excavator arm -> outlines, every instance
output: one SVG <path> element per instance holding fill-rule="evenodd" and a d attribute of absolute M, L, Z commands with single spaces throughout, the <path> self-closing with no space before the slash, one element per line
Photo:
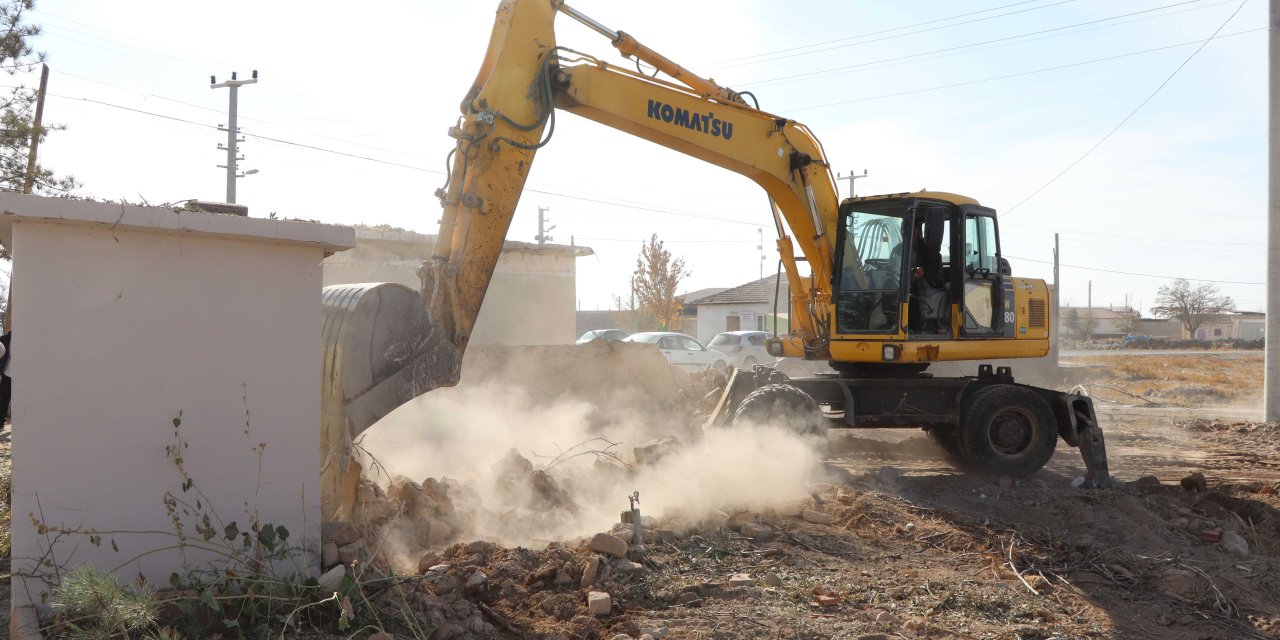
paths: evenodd
<path fill-rule="evenodd" d="M 802 124 L 746 105 L 742 95 L 700 77 L 654 51 L 624 32 L 610 30 L 558 0 L 504 0 L 499 7 L 489 45 L 478 75 L 461 103 L 462 118 L 448 132 L 456 139 L 445 187 L 436 192 L 444 208 L 431 259 L 418 271 L 422 281 L 419 300 L 401 285 L 372 284 L 329 287 L 325 294 L 325 400 L 323 433 L 325 512 L 339 518 L 355 487 L 349 448 L 359 434 L 393 409 L 431 389 L 457 384 L 464 354 L 535 155 L 554 135 L 556 109 L 573 113 L 743 175 L 761 185 L 771 200 L 779 250 L 792 292 L 791 325 L 794 338 L 812 358 L 826 359 L 830 331 L 832 248 L 839 203 L 833 177 L 818 140 Z M 670 81 L 633 72 L 557 45 L 553 26 L 557 13 L 564 13 L 606 36 L 621 53 L 663 71 Z M 812 269 L 811 276 L 800 276 L 793 251 L 797 244 Z"/>
<path fill-rule="evenodd" d="M 803 281 L 791 260 L 785 260 L 793 294 L 793 322 L 809 348 L 819 349 L 826 332 L 818 323 L 830 299 L 831 254 L 839 199 L 819 142 L 802 124 L 745 105 L 740 95 L 697 76 L 621 32 L 612 31 L 557 0 L 507 0 L 499 9 L 497 22 L 480 74 L 462 104 L 463 119 L 450 133 L 457 139 L 447 189 L 439 193 L 445 209 L 431 262 L 424 267 L 423 292 L 432 317 L 459 351 L 464 351 L 536 151 L 554 135 L 555 108 L 573 113 L 741 174 L 761 184 L 776 207 L 779 249 L 785 257 L 793 252 L 793 237 L 812 268 L 812 279 Z M 621 52 L 666 72 L 675 82 L 664 81 L 610 65 L 598 59 L 556 46 L 552 25 L 557 10 L 568 14 L 606 35 Z"/>

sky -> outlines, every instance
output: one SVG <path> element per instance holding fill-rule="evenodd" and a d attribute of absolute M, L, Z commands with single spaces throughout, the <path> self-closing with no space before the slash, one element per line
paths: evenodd
<path fill-rule="evenodd" d="M 856 182 L 858 195 L 929 189 L 965 194 L 999 211 L 1004 253 L 1017 275 L 1050 279 L 1054 234 L 1061 239 L 1063 305 L 1096 305 L 1132 305 L 1148 315 L 1159 287 L 1177 277 L 1213 281 L 1245 311 L 1265 305 L 1267 3 L 1262 0 L 869 0 L 686 0 L 679 3 L 578 0 L 570 5 L 613 29 L 621 29 L 696 73 L 757 96 L 764 110 L 805 123 L 816 133 L 837 173 L 868 173 Z M 225 197 L 225 132 L 228 89 L 210 89 L 209 79 L 259 72 L 259 82 L 239 90 L 242 169 L 258 171 L 238 180 L 238 199 L 251 213 L 343 224 L 391 225 L 434 234 L 441 210 L 435 196 L 453 140 L 446 135 L 484 54 L 497 2 L 479 0 L 273 1 L 39 0 L 29 18 L 45 30 L 33 43 L 52 67 L 44 122 L 67 125 L 41 146 L 41 163 L 82 181 L 81 196 L 155 204 Z M 625 292 L 641 243 L 653 233 L 687 263 L 684 290 L 736 286 L 775 272 L 778 262 L 765 194 L 748 179 L 573 115 L 561 114 L 553 140 L 538 153 L 507 238 L 533 242 L 540 207 L 548 208 L 553 242 L 590 246 L 596 255 L 578 259 L 578 296 L 581 309 L 607 309 Z M 555 24 L 559 44 L 628 66 L 604 38 L 562 15 Z M 37 85 L 36 76 L 18 74 L 7 83 Z"/>

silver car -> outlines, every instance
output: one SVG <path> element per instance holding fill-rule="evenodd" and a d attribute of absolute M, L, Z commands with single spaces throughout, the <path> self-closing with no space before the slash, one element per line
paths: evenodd
<path fill-rule="evenodd" d="M 705 347 L 695 339 L 687 335 L 674 332 L 641 332 L 627 337 L 624 341 L 656 345 L 672 367 L 691 373 L 695 373 L 710 370 L 724 370 L 729 367 L 730 359 L 725 353 Z"/>
<path fill-rule="evenodd" d="M 719 333 L 709 342 L 708 346 L 724 353 L 729 356 L 730 362 L 734 367 L 748 369 L 757 364 L 772 364 L 776 359 L 767 352 L 765 346 L 765 341 L 768 336 L 768 332 L 744 330 Z"/>

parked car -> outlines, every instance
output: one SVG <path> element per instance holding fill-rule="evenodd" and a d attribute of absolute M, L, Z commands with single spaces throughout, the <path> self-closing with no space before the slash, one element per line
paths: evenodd
<path fill-rule="evenodd" d="M 691 373 L 709 370 L 723 370 L 728 368 L 730 359 L 726 354 L 706 347 L 688 335 L 672 332 L 643 332 L 629 335 L 624 341 L 655 345 L 673 367 Z"/>
<path fill-rule="evenodd" d="M 716 334 L 708 344 L 709 347 L 722 352 L 730 357 L 730 363 L 736 368 L 749 369 L 756 364 L 770 364 L 775 361 L 775 357 L 769 355 L 765 347 L 765 343 L 768 333 L 764 331 L 732 331 Z"/>
<path fill-rule="evenodd" d="M 620 341 L 625 339 L 629 335 L 622 330 L 612 329 L 596 330 L 588 331 L 578 338 L 575 344 L 583 344 L 598 339 L 606 341 Z"/>

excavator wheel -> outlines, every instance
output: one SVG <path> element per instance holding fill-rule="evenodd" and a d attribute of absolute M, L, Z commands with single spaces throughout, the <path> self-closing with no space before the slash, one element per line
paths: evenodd
<path fill-rule="evenodd" d="M 1023 477 L 1033 474 L 1045 465 L 1054 453 L 1058 431 L 1054 413 L 1046 402 L 1032 390 L 1009 384 L 995 384 L 977 390 L 962 406 L 956 441 L 961 454 L 976 470 L 996 475 Z"/>
<path fill-rule="evenodd" d="M 827 430 L 825 421 L 814 399 L 806 392 L 796 387 L 786 384 L 770 384 L 755 389 L 742 400 L 734 415 L 734 424 L 748 422 L 759 425 L 782 426 L 803 436 L 825 439 Z"/>
<path fill-rule="evenodd" d="M 926 435 L 928 439 L 942 450 L 947 460 L 955 467 L 962 470 L 968 469 L 973 466 L 965 457 L 961 449 L 956 431 L 951 429 L 926 429 Z"/>

